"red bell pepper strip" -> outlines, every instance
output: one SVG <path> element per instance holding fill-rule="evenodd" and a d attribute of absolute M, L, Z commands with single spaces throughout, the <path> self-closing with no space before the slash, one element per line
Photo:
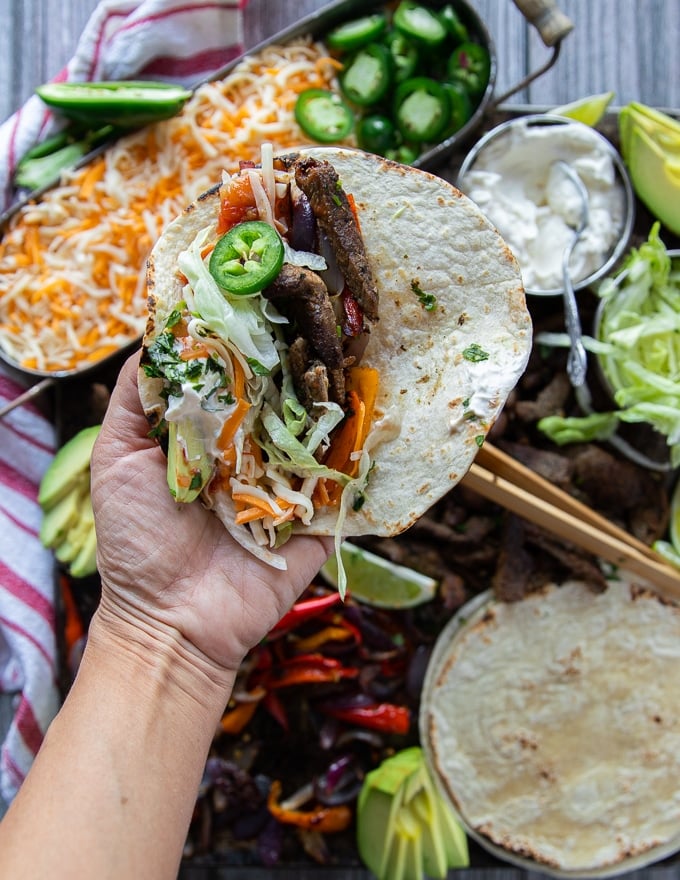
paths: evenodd
<path fill-rule="evenodd" d="M 278 695 L 273 691 L 269 691 L 263 700 L 263 706 L 269 713 L 280 725 L 284 731 L 288 732 L 290 727 L 288 716 L 284 705 Z"/>
<path fill-rule="evenodd" d="M 340 601 L 339 593 L 335 592 L 318 597 L 299 601 L 288 611 L 270 631 L 269 635 L 280 635 L 290 631 L 306 621 L 319 616 L 326 610 Z"/>
<path fill-rule="evenodd" d="M 312 829 L 323 833 L 343 831 L 348 828 L 352 820 L 352 811 L 348 806 L 344 805 L 330 807 L 320 806 L 308 811 L 285 809 L 279 803 L 281 784 L 279 780 L 274 780 L 271 785 L 268 797 L 267 805 L 270 812 L 279 822 L 293 825 L 305 829 Z"/>
<path fill-rule="evenodd" d="M 78 610 L 68 578 L 63 574 L 60 579 L 60 584 L 61 596 L 64 612 L 64 633 L 66 654 L 68 658 L 75 645 L 85 634 L 85 628 Z"/>
<path fill-rule="evenodd" d="M 358 726 L 386 733 L 399 734 L 403 735 L 409 733 L 411 717 L 410 710 L 406 707 L 390 703 L 376 703 L 371 705 L 348 708 L 339 708 L 328 705 L 320 707 L 324 713 L 342 721 L 354 724 Z"/>
<path fill-rule="evenodd" d="M 319 654 L 306 654 L 290 658 L 285 661 L 280 672 L 273 672 L 266 682 L 269 689 L 276 689 L 301 684 L 311 684 L 331 682 L 337 682 L 344 679 L 356 678 L 360 671 L 354 667 L 344 667 L 338 660 Z"/>

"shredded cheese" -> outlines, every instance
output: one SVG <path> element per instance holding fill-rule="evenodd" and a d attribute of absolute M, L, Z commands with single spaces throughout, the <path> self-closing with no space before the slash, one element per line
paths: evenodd
<path fill-rule="evenodd" d="M 235 173 L 240 161 L 259 161 L 262 141 L 269 141 L 276 153 L 306 142 L 293 116 L 297 94 L 308 88 L 334 88 L 337 65 L 321 45 L 304 38 L 284 46 L 269 46 L 259 53 L 245 58 L 224 79 L 200 86 L 178 115 L 122 138 L 84 168 L 64 173 L 60 183 L 36 202 L 24 206 L 12 217 L 0 246 L 0 346 L 7 357 L 24 368 L 50 372 L 73 371 L 92 364 L 142 336 L 146 318 L 145 263 L 152 246 L 167 224 L 201 193 L 220 180 L 222 172 Z"/>

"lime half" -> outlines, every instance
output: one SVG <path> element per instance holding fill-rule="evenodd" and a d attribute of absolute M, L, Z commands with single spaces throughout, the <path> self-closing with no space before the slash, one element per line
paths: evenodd
<path fill-rule="evenodd" d="M 595 126 L 600 121 L 614 97 L 614 91 L 603 93 L 586 97 L 555 108 L 551 112 L 552 115 L 558 115 L 573 119 L 589 126 Z"/>
<path fill-rule="evenodd" d="M 680 558 L 680 480 L 678 480 L 671 495 L 670 510 L 669 537 L 673 548 Z"/>
<path fill-rule="evenodd" d="M 352 598 L 373 606 L 394 609 L 411 607 L 430 601 L 435 595 L 438 585 L 436 580 L 404 566 L 395 564 L 384 558 L 346 542 L 341 546 L 341 555 L 347 578 L 347 591 Z M 336 556 L 332 556 L 321 569 L 321 573 L 336 589 L 338 584 L 338 568 Z"/>
<path fill-rule="evenodd" d="M 653 545 L 653 550 L 667 562 L 676 568 L 680 569 L 680 555 L 671 542 L 660 540 L 656 540 Z"/>

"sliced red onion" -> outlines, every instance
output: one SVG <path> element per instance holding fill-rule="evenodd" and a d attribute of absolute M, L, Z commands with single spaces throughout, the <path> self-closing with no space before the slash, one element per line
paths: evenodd
<path fill-rule="evenodd" d="M 315 779 L 314 784 L 314 793 L 318 801 L 328 806 L 333 806 L 350 802 L 357 797 L 363 782 L 363 771 L 358 766 L 355 759 L 352 755 L 343 755 L 330 765 L 325 774 Z"/>
<path fill-rule="evenodd" d="M 313 251 L 315 246 L 317 229 L 316 221 L 309 201 L 304 193 L 296 187 L 291 186 L 292 206 L 292 224 L 290 232 L 289 243 L 294 250 Z"/>
<path fill-rule="evenodd" d="M 344 277 L 338 266 L 335 254 L 327 237 L 319 230 L 319 251 L 326 261 L 328 269 L 320 274 L 327 288 L 330 295 L 333 296 L 341 293 L 345 285 Z"/>

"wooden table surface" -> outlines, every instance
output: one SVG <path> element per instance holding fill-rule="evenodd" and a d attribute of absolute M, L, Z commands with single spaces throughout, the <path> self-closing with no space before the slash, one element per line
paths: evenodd
<path fill-rule="evenodd" d="M 574 29 L 562 44 L 557 64 L 526 90 L 511 99 L 516 102 L 552 106 L 590 94 L 613 90 L 617 106 L 635 100 L 662 108 L 680 109 L 680 0 L 559 0 L 558 6 L 574 22 Z M 32 94 L 34 87 L 56 75 L 72 55 L 80 34 L 98 0 L 0 0 L 0 121 L 4 120 Z M 511 0 L 474 0 L 473 5 L 486 24 L 496 48 L 498 63 L 497 94 L 501 95 L 551 56 L 533 27 L 529 26 Z M 251 46 L 325 4 L 322 0 L 250 0 L 243 13 L 245 46 Z"/>

